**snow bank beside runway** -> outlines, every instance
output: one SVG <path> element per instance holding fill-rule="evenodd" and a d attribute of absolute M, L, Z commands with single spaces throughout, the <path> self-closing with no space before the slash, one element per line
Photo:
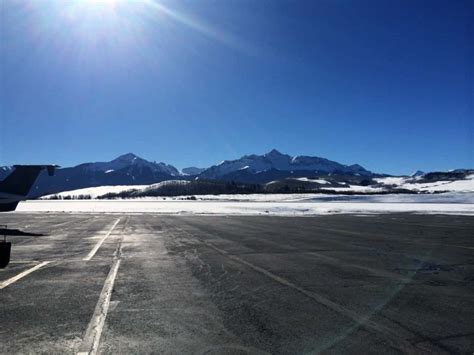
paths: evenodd
<path fill-rule="evenodd" d="M 192 199 L 199 201 L 222 201 L 245 202 L 329 202 L 333 201 L 366 202 L 383 202 L 396 203 L 400 202 L 409 203 L 470 203 L 474 204 L 474 192 L 447 192 L 449 193 L 427 194 L 407 194 L 353 195 L 314 193 L 272 194 L 231 194 L 209 195 L 193 195 Z M 89 194 L 92 199 L 109 192 L 119 192 L 123 191 L 122 186 L 108 186 L 77 190 L 56 194 L 59 196 L 78 196 L 82 194 Z M 143 197 L 136 199 L 136 201 L 159 201 L 182 200 L 189 200 L 191 195 L 183 196 Z M 138 185 L 134 186 L 127 186 L 128 189 L 137 189 L 143 187 L 143 185 Z"/>
<path fill-rule="evenodd" d="M 318 194 L 312 193 L 286 194 L 243 194 L 199 195 L 195 195 L 196 200 L 201 201 L 218 201 L 263 202 L 340 202 L 344 201 L 351 202 L 392 203 L 467 203 L 474 204 L 474 192 L 453 193 L 425 194 L 393 194 L 371 195 Z M 157 197 L 151 199 L 178 200 L 188 199 L 190 196 L 178 196 L 176 197 L 164 197 L 166 198 Z"/>
<path fill-rule="evenodd" d="M 173 214 L 208 214 L 231 215 L 267 215 L 290 216 L 315 215 L 344 213 L 349 214 L 385 213 L 404 212 L 430 214 L 443 214 L 474 215 L 474 204 L 468 203 L 430 203 L 398 202 L 358 202 L 354 201 L 322 202 L 289 202 L 285 201 L 273 202 L 227 201 L 201 201 L 134 199 L 132 200 L 39 200 L 21 202 L 17 208 L 18 212 L 63 212 L 86 213 L 150 213 Z"/>

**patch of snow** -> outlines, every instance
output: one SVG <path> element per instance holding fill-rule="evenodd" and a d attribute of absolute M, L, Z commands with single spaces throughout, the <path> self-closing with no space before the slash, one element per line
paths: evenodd
<path fill-rule="evenodd" d="M 300 177 L 302 178 L 291 178 L 294 180 L 309 182 L 313 182 L 321 184 L 328 184 L 330 183 L 326 180 L 322 179 L 311 179 L 304 177 Z"/>
<path fill-rule="evenodd" d="M 145 185 L 143 188 L 139 189 L 143 191 L 155 189 L 165 186 L 174 185 L 186 185 L 192 182 L 185 180 L 166 180 L 168 181 L 164 181 L 157 183 L 149 185 Z"/>
<path fill-rule="evenodd" d="M 386 191 L 385 188 L 381 187 L 364 186 L 356 185 L 349 185 L 346 187 L 339 187 L 325 188 L 321 188 L 321 190 L 331 191 L 340 192 L 353 192 L 357 193 L 358 192 L 362 193 L 375 192 L 381 192 Z"/>
<path fill-rule="evenodd" d="M 406 182 L 409 178 L 405 177 L 384 177 L 382 178 L 374 178 L 373 180 L 377 182 L 378 183 L 385 185 L 396 185 L 398 186 Z"/>
<path fill-rule="evenodd" d="M 106 174 L 110 173 L 116 170 L 112 169 L 108 169 L 110 170 L 106 170 L 105 173 Z"/>

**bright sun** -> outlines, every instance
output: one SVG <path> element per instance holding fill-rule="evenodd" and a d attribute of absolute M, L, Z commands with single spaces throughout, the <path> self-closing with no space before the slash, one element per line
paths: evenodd
<path fill-rule="evenodd" d="M 113 4 L 118 2 L 120 0 L 82 0 L 82 1 L 87 3 L 104 4 Z"/>
<path fill-rule="evenodd" d="M 85 7 L 111 7 L 111 8 L 115 7 L 118 3 L 126 1 L 124 0 L 80 0 L 80 5 L 84 6 Z"/>

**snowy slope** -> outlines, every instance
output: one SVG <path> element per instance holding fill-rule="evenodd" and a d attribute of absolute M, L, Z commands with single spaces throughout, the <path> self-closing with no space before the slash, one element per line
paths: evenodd
<path fill-rule="evenodd" d="M 190 181 L 184 180 L 168 180 L 161 182 L 157 183 L 148 185 L 124 185 L 104 186 L 87 188 L 79 189 L 68 191 L 61 192 L 56 194 L 52 194 L 41 197 L 41 199 L 51 199 L 55 198 L 70 199 L 76 199 L 80 196 L 88 196 L 93 199 L 97 198 L 97 197 L 112 193 L 120 193 L 133 190 L 143 192 L 156 189 L 164 186 L 171 185 L 185 185 L 190 183 Z"/>
<path fill-rule="evenodd" d="M 151 185 L 117 185 L 115 186 L 103 186 L 87 188 L 79 189 L 68 191 L 60 192 L 60 193 L 43 196 L 41 199 L 49 199 L 55 196 L 62 198 L 76 198 L 79 196 L 89 196 L 93 198 L 104 195 L 108 193 L 119 193 L 125 191 L 136 189 L 143 190 Z"/>
<path fill-rule="evenodd" d="M 401 188 L 410 190 L 418 192 L 441 192 L 445 191 L 458 192 L 474 192 L 474 174 L 472 175 L 468 175 L 465 179 L 461 180 L 449 181 L 450 180 L 442 181 L 444 180 L 439 181 L 426 183 L 427 182 L 419 182 L 408 177 L 397 177 L 375 178 L 374 180 L 383 185 L 394 185 Z"/>
<path fill-rule="evenodd" d="M 322 179 L 311 179 L 304 177 L 300 177 L 302 178 L 292 178 L 295 180 L 306 182 L 314 182 L 320 184 L 328 184 L 330 183 L 326 180 Z"/>

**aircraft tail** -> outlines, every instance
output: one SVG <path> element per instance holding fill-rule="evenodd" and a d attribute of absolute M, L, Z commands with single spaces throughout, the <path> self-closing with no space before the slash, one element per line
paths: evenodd
<path fill-rule="evenodd" d="M 27 196 L 31 188 L 35 182 L 39 175 L 42 170 L 46 168 L 48 171 L 48 173 L 51 177 L 54 173 L 56 166 L 52 165 L 15 165 L 15 169 L 10 175 L 0 182 L 0 192 L 1 192 L 13 195 Z"/>

